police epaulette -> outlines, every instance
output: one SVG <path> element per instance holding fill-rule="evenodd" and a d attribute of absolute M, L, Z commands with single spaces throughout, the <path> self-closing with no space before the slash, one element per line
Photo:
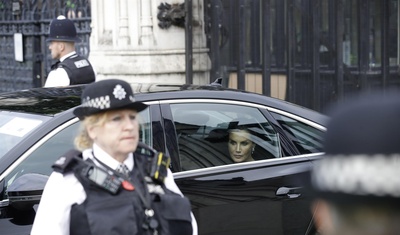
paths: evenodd
<path fill-rule="evenodd" d="M 81 152 L 75 149 L 72 149 L 62 155 L 52 166 L 53 170 L 57 172 L 64 173 L 70 170 L 77 162 L 77 161 L 76 157 L 81 158 L 82 158 Z"/>

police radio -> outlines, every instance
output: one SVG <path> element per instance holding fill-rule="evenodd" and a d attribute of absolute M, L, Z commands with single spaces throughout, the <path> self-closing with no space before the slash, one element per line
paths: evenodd
<path fill-rule="evenodd" d="M 90 166 L 84 169 L 84 175 L 93 183 L 99 187 L 109 192 L 114 195 L 117 194 L 121 187 L 122 183 L 124 179 L 116 175 L 110 174 L 106 171 L 96 166 Z"/>
<path fill-rule="evenodd" d="M 142 155 L 145 156 L 148 162 L 148 168 L 147 166 L 148 175 L 156 182 L 160 184 L 163 184 L 165 178 L 167 177 L 168 171 L 169 165 L 170 167 L 171 160 L 169 156 L 161 152 L 159 152 L 148 146 L 140 142 L 139 141 L 138 146 L 136 152 L 137 153 Z"/>
<path fill-rule="evenodd" d="M 153 157 L 151 162 L 150 169 L 150 177 L 154 180 L 160 183 L 163 183 L 165 178 L 166 177 L 167 177 L 168 172 L 167 170 L 170 164 L 170 157 L 161 152 L 157 152 Z"/>

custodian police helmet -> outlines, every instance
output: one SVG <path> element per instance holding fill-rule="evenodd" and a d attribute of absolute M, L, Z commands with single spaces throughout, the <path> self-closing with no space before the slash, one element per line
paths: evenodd
<path fill-rule="evenodd" d="M 346 103 L 336 107 L 330 115 L 331 119 L 327 126 L 324 142 L 325 156 L 315 165 L 311 174 L 312 186 L 318 196 L 334 202 L 351 203 L 362 201 L 386 203 L 391 201 L 400 202 L 400 179 L 399 175 L 400 163 L 400 93 L 386 91 L 386 93 L 375 93 L 367 95 L 362 95 Z"/>
<path fill-rule="evenodd" d="M 79 42 L 80 40 L 77 36 L 77 32 L 75 26 L 73 22 L 62 15 L 61 15 L 57 17 L 57 19 L 52 20 L 51 25 L 50 23 L 49 35 L 48 39 L 45 41 L 58 41 L 75 42 Z"/>

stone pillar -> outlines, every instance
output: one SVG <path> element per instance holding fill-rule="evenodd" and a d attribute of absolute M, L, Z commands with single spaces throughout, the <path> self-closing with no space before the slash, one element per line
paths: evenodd
<path fill-rule="evenodd" d="M 128 45 L 130 40 L 128 33 L 128 15 L 127 0 L 120 0 L 119 9 L 120 16 L 119 14 L 119 22 L 118 29 L 119 27 L 118 40 L 118 44 L 120 48 L 129 46 Z"/>
<path fill-rule="evenodd" d="M 95 68 L 98 79 L 117 78 L 125 79 L 129 82 L 160 83 L 167 83 L 180 84 L 185 83 L 185 29 L 177 26 L 172 26 L 166 29 L 161 29 L 158 25 L 159 21 L 157 17 L 159 4 L 166 2 L 170 4 L 183 3 L 185 0 L 117 0 L 113 1 L 105 0 L 92 0 L 92 22 L 91 47 L 89 59 Z M 210 60 L 207 53 L 206 42 L 204 31 L 203 9 L 204 5 L 203 0 L 193 0 L 193 20 L 199 22 L 198 26 L 193 26 L 193 84 L 205 84 L 209 82 Z"/>
<path fill-rule="evenodd" d="M 153 29 L 153 25 L 151 8 L 151 4 L 152 2 L 148 0 L 141 0 L 141 4 L 140 21 L 140 26 L 141 32 L 139 41 L 139 45 L 144 46 L 154 46 Z"/>

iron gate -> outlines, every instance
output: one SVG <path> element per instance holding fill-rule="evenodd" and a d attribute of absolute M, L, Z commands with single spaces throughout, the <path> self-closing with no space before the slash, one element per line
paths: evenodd
<path fill-rule="evenodd" d="M 90 0 L 0 0 L 0 92 L 12 91 L 43 86 L 50 69 L 51 64 L 53 63 L 46 41 L 51 20 L 56 18 L 59 15 L 64 15 L 76 24 L 78 35 L 81 40 L 76 46 L 77 53 L 83 56 L 88 57 L 90 50 L 89 46 L 91 15 Z M 22 36 L 22 41 L 17 39 Z"/>
<path fill-rule="evenodd" d="M 331 103 L 343 102 L 354 93 L 376 89 L 400 89 L 400 30 L 400 0 L 246 0 L 204 0 L 204 22 L 212 68 L 210 72 L 211 82 L 220 77 L 226 80 L 225 85 L 232 79 L 237 83 L 230 87 L 246 90 L 250 75 L 261 77 L 260 93 L 270 96 L 272 78 L 278 76 L 283 77 L 286 82 L 285 100 L 323 112 Z"/>

